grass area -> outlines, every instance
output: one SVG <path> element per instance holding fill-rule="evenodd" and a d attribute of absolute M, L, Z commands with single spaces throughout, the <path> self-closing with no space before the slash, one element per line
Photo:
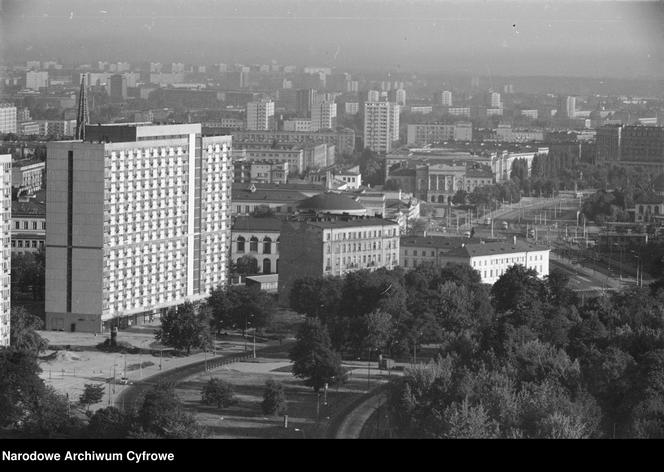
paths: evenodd
<path fill-rule="evenodd" d="M 286 338 L 294 336 L 300 324 L 305 320 L 306 316 L 295 312 L 289 309 L 282 308 L 278 308 L 274 313 L 269 327 L 267 330 L 269 334 L 271 334 Z"/>
<path fill-rule="evenodd" d="M 292 376 L 289 362 L 284 352 L 272 352 L 254 361 L 240 362 L 191 377 L 178 384 L 177 391 L 178 395 L 195 415 L 198 422 L 208 428 L 214 438 L 315 438 L 326 437 L 328 427 L 338 413 L 342 411 L 364 394 L 369 387 L 366 374 L 349 375 L 347 383 L 340 386 L 330 386 L 326 395 L 322 390 L 319 397 L 299 379 Z M 238 403 L 222 410 L 201 403 L 201 390 L 210 377 L 220 378 L 233 385 Z M 269 379 L 280 382 L 284 387 L 288 404 L 288 428 L 284 428 L 283 417 L 266 416 L 262 413 L 261 406 L 265 383 Z M 386 380 L 386 376 L 372 373 L 371 388 Z"/>

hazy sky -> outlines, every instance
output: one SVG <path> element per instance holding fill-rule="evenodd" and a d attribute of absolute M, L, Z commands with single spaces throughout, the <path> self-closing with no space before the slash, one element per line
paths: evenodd
<path fill-rule="evenodd" d="M 58 59 L 66 63 L 122 60 L 205 63 L 266 63 L 274 59 L 283 64 L 336 66 L 342 68 L 399 70 L 403 71 L 508 75 L 546 75 L 635 77 L 644 76 L 664 78 L 664 4 L 660 1 L 643 2 L 631 1 L 491 0 L 459 1 L 437 0 L 99 0 L 4 0 L 2 24 L 4 54 L 7 59 Z"/>

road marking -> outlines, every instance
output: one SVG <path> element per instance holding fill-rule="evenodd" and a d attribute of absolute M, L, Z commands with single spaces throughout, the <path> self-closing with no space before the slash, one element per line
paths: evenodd
<path fill-rule="evenodd" d="M 578 275 L 578 279 L 579 277 L 580 279 L 585 281 L 586 282 L 591 282 L 591 279 L 584 277 L 580 275 Z"/>

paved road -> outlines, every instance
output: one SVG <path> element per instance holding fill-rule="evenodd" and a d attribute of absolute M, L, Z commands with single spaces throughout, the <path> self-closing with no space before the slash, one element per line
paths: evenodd
<path fill-rule="evenodd" d="M 359 439 L 364 426 L 374 412 L 387 401 L 386 384 L 369 393 L 368 396 L 363 397 L 349 407 L 349 409 L 339 414 L 335 419 L 335 423 L 331 425 L 328 433 L 330 437 L 338 439 Z"/>
<path fill-rule="evenodd" d="M 607 274 L 579 264 L 571 264 L 568 260 L 562 259 L 555 254 L 551 254 L 550 263 L 550 269 L 557 268 L 561 269 L 570 276 L 569 288 L 577 291 L 604 290 L 621 290 L 630 283 L 627 279 L 621 280 L 617 278 L 609 276 Z"/>
<path fill-rule="evenodd" d="M 211 368 L 226 363 L 230 363 L 240 361 L 253 356 L 251 352 L 243 353 L 230 353 L 226 355 L 212 358 L 205 361 L 199 361 L 156 374 L 141 381 L 133 383 L 127 388 L 117 395 L 114 403 L 117 408 L 128 408 L 132 406 L 154 385 L 163 382 L 176 384 L 191 376 L 205 371 L 206 365 Z M 263 355 L 276 352 L 280 352 L 288 348 L 288 344 L 280 344 L 256 350 L 257 355 L 261 354 Z"/>

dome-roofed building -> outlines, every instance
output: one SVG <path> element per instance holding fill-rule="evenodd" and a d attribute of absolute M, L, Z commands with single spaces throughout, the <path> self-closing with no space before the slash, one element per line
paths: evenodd
<path fill-rule="evenodd" d="M 328 192 L 322 194 L 316 195 L 300 202 L 298 208 L 301 212 L 322 213 L 338 214 L 361 215 L 366 215 L 366 209 L 354 198 L 341 194 Z"/>

